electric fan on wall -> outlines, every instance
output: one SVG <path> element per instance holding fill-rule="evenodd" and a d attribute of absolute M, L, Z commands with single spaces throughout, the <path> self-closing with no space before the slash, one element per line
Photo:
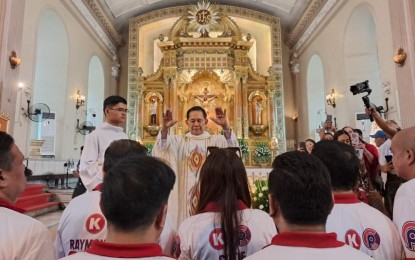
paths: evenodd
<path fill-rule="evenodd" d="M 79 123 L 79 119 L 77 119 L 77 129 L 80 134 L 85 135 L 86 135 L 90 133 L 94 130 L 95 130 L 95 126 L 90 122 L 89 121 L 85 121 L 80 124 Z"/>
<path fill-rule="evenodd" d="M 31 106 L 30 105 L 30 100 L 27 100 L 27 115 L 30 120 L 36 122 L 40 122 L 45 120 L 49 118 L 50 113 L 50 109 L 46 104 L 42 103 L 36 103 Z"/>

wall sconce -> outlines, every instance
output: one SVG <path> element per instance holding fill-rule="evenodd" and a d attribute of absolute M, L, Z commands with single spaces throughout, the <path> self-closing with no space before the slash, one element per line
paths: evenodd
<path fill-rule="evenodd" d="M 335 98 L 336 95 L 334 89 L 331 89 L 331 92 L 326 96 L 326 100 L 327 104 L 328 105 L 332 106 L 334 108 L 336 107 Z"/>
<path fill-rule="evenodd" d="M 15 69 L 16 67 L 16 66 L 20 65 L 21 61 L 21 59 L 17 57 L 17 55 L 15 51 L 12 51 L 10 56 L 9 57 L 9 61 L 12 69 Z"/>
<path fill-rule="evenodd" d="M 291 116 L 292 120 L 296 122 L 298 118 L 298 114 L 296 111 L 292 116 L 292 118 Z"/>
<path fill-rule="evenodd" d="M 399 48 L 397 55 L 393 56 L 395 57 L 393 58 L 395 63 L 399 65 L 398 66 L 402 67 L 404 64 L 406 60 L 407 56 L 404 50 L 402 49 L 404 48 Z"/>
<path fill-rule="evenodd" d="M 81 94 L 80 90 L 78 90 L 76 96 L 76 109 L 79 109 L 80 107 L 85 105 L 85 95 Z"/>

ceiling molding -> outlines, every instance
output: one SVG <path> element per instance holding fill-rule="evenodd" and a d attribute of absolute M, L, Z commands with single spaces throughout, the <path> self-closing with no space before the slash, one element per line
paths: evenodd
<path fill-rule="evenodd" d="M 106 47 L 108 48 L 113 55 L 116 55 L 119 47 L 123 45 L 123 42 L 121 37 L 118 33 L 110 19 L 105 12 L 102 7 L 100 3 L 96 0 L 72 0 L 72 1 L 82 15 L 97 34 Z"/>
<path fill-rule="evenodd" d="M 322 21 L 332 9 L 340 0 L 313 0 L 309 5 L 293 29 L 290 33 L 287 40 L 287 44 L 293 51 L 297 52 L 310 37 L 313 32 L 315 31 Z"/>

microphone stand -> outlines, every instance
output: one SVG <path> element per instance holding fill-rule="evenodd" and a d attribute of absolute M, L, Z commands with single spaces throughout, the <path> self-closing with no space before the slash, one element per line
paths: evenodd
<path fill-rule="evenodd" d="M 70 162 L 66 163 L 63 165 L 66 166 L 66 184 L 62 189 L 71 189 L 73 188 L 68 186 L 69 172 L 69 168 L 71 164 Z"/>

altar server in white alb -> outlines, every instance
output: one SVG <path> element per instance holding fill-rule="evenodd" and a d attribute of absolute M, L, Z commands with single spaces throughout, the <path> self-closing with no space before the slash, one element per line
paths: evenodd
<path fill-rule="evenodd" d="M 367 255 L 337 240 L 335 233 L 326 233 L 325 225 L 328 216 L 333 206 L 333 202 L 329 172 L 319 159 L 307 153 L 292 151 L 277 156 L 273 163 L 273 169 L 269 175 L 269 198 L 270 214 L 273 218 L 279 233 L 272 240 L 271 244 L 258 252 L 247 258 L 247 260 L 290 259 L 341 260 L 354 260 L 373 259 Z"/>
<path fill-rule="evenodd" d="M 184 135 L 168 135 L 169 128 L 176 124 L 177 120 L 173 119 L 171 110 L 169 108 L 163 116 L 163 124 L 153 149 L 153 155 L 164 159 L 169 162 L 179 178 L 172 193 L 169 204 L 171 208 L 171 212 L 178 212 L 177 217 L 177 223 L 181 223 L 183 219 L 193 214 L 197 200 L 197 196 L 195 188 L 199 175 L 199 171 L 205 160 L 208 146 L 225 147 L 239 146 L 235 135 L 232 131 L 226 116 L 226 110 L 224 111 L 220 108 L 215 108 L 216 116 L 209 118 L 218 125 L 222 127 L 224 135 L 211 135 L 206 130 L 206 125 L 208 122 L 206 110 L 199 106 L 194 106 L 187 111 L 187 119 L 188 133 Z"/>
<path fill-rule="evenodd" d="M 105 122 L 100 125 L 90 134 L 86 136 L 84 146 L 83 152 L 81 156 L 80 167 L 80 176 L 84 185 L 87 189 L 87 191 L 92 191 L 100 182 L 101 184 L 103 178 L 102 173 L 102 169 L 105 151 L 112 141 L 122 139 L 128 139 L 121 126 L 126 121 L 127 107 L 127 102 L 123 97 L 117 96 L 108 96 L 103 103 L 103 109 L 105 118 Z"/>
<path fill-rule="evenodd" d="M 277 233 L 274 223 L 266 212 L 255 209 L 250 209 L 251 202 L 246 171 L 241 159 L 237 155 L 238 147 L 222 148 L 209 149 L 210 153 L 201 169 L 198 190 L 200 190 L 200 196 L 197 206 L 196 215 L 184 220 L 179 229 L 178 233 L 180 245 L 175 255 L 181 259 L 226 259 L 231 260 L 242 259 L 256 252 L 271 242 L 272 237 Z"/>
<path fill-rule="evenodd" d="M 24 161 L 24 157 L 22 153 L 15 143 L 13 138 L 8 134 L 4 132 L 0 132 L 0 259 L 9 259 L 30 260 L 34 259 L 51 260 L 56 259 L 53 248 L 53 243 L 50 234 L 44 225 L 38 221 L 26 215 L 22 214 L 24 210 L 14 205 L 17 200 L 19 195 L 24 191 L 26 182 Z"/>
<path fill-rule="evenodd" d="M 407 259 L 415 259 L 415 127 L 401 130 L 393 137 L 392 142 L 391 149 L 393 153 L 393 160 L 392 158 L 393 165 L 399 177 L 400 177 L 408 181 L 401 185 L 398 190 L 395 197 L 394 208 L 393 221 L 396 225 L 400 234 L 400 238 L 404 248 Z"/>
<path fill-rule="evenodd" d="M 157 242 L 165 225 L 168 197 L 175 181 L 175 175 L 172 169 L 163 162 L 153 157 L 132 155 L 128 156 L 114 164 L 105 174 L 102 190 L 101 201 L 102 211 L 107 221 L 107 236 L 105 241 L 94 240 L 90 248 L 83 252 L 77 253 L 62 259 L 127 259 L 150 259 L 159 260 L 172 258 L 163 255 L 161 247 Z"/>
<path fill-rule="evenodd" d="M 331 181 L 335 204 L 333 209 L 327 220 L 326 227 L 326 232 L 335 232 L 339 240 L 354 248 L 359 250 L 375 259 L 384 260 L 402 259 L 403 249 L 401 245 L 398 231 L 392 221 L 386 216 L 378 210 L 359 200 L 353 190 L 359 176 L 360 161 L 356 155 L 355 149 L 351 146 L 340 142 L 324 140 L 317 143 L 314 147 L 312 154 L 316 156 L 323 162 L 330 172 Z"/>

